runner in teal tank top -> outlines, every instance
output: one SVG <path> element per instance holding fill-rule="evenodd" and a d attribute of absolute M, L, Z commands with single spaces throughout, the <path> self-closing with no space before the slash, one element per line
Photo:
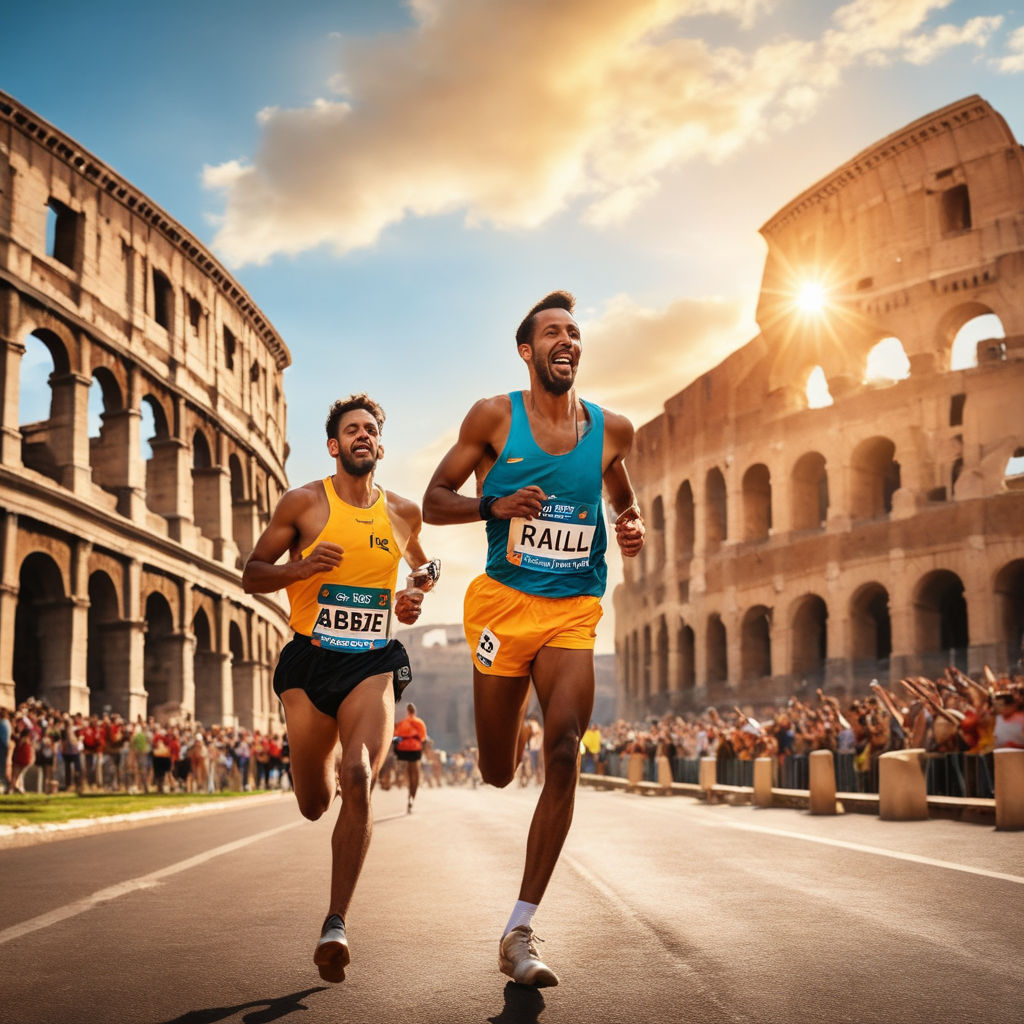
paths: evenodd
<path fill-rule="evenodd" d="M 605 592 L 607 577 L 605 554 L 607 539 L 603 508 L 601 463 L 604 435 L 604 413 L 598 405 L 581 401 L 588 415 L 578 443 L 567 454 L 553 455 L 543 450 L 533 438 L 521 391 L 510 393 L 511 421 L 507 443 L 483 481 L 484 497 L 509 494 L 533 484 L 545 491 L 546 499 L 537 518 L 491 519 L 487 522 L 488 549 L 486 575 L 522 592 L 552 597 L 589 594 L 599 597 Z"/>
<path fill-rule="evenodd" d="M 487 521 L 488 552 L 485 572 L 470 583 L 465 599 L 464 628 L 473 656 L 475 717 L 481 775 L 486 783 L 504 787 L 513 779 L 527 737 L 523 725 L 533 684 L 543 715 L 544 782 L 531 825 L 519 895 L 499 943 L 498 969 L 518 983 L 540 987 L 558 984 L 557 975 L 539 958 L 531 925 L 571 824 L 581 737 L 588 726 L 594 698 L 593 648 L 606 580 L 605 550 L 608 545 L 601 491 L 616 514 L 615 539 L 624 557 L 634 557 L 643 547 L 644 527 L 624 465 L 634 437 L 629 419 L 577 398 L 574 385 L 583 344 L 571 294 L 555 291 L 532 308 L 516 331 L 517 348 L 529 371 L 530 388 L 478 401 L 464 419 L 456 445 L 443 457 L 422 501 L 424 522 L 439 524 Z M 477 498 L 458 493 L 472 474 L 477 478 Z"/>

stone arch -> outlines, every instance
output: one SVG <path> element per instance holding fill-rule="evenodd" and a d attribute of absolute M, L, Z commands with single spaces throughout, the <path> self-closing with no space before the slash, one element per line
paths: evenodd
<path fill-rule="evenodd" d="M 809 370 L 805 380 L 804 391 L 807 409 L 813 409 L 824 408 L 832 405 L 834 401 L 826 375 L 823 367 L 816 365 Z"/>
<path fill-rule="evenodd" d="M 89 390 L 89 420 L 90 424 L 89 457 L 93 483 L 118 497 L 126 497 L 129 484 L 129 467 L 131 455 L 131 419 L 124 402 L 124 392 L 114 373 L 106 366 L 97 366 L 93 372 L 93 382 Z"/>
<path fill-rule="evenodd" d="M 706 682 L 709 687 L 718 684 L 724 684 L 728 679 L 728 667 L 727 634 L 726 627 L 719 613 L 713 612 L 708 615 L 705 632 L 706 674 Z"/>
<path fill-rule="evenodd" d="M 695 512 L 693 491 L 689 480 L 685 480 L 680 485 L 676 493 L 675 502 L 675 549 L 677 561 L 689 561 L 692 557 L 694 551 L 695 537 Z"/>
<path fill-rule="evenodd" d="M 694 630 L 690 625 L 683 623 L 679 625 L 677 642 L 679 655 L 679 674 L 678 687 L 683 691 L 692 691 L 696 685 L 696 668 L 695 653 L 696 647 Z"/>
<path fill-rule="evenodd" d="M 668 632 L 666 620 L 664 615 L 659 615 L 657 622 L 657 632 L 655 640 L 654 652 L 655 658 L 652 685 L 653 694 L 665 694 L 669 688 L 668 667 Z"/>
<path fill-rule="evenodd" d="M 192 438 L 192 470 L 193 520 L 200 533 L 212 541 L 220 537 L 219 510 L 220 506 L 220 469 L 215 465 L 213 451 L 203 429 L 195 428 Z"/>
<path fill-rule="evenodd" d="M 827 518 L 829 506 L 828 477 L 825 458 L 820 452 L 812 451 L 801 456 L 794 465 L 792 473 L 792 529 L 798 531 L 823 528 Z"/>
<path fill-rule="evenodd" d="M 22 465 L 58 482 L 62 482 L 62 466 L 73 449 L 72 443 L 74 420 L 71 411 L 73 400 L 71 370 L 68 343 L 52 330 L 37 328 L 26 339 L 26 354 L 23 358 L 19 381 L 19 406 L 29 416 L 39 416 L 45 408 L 45 417 L 20 423 Z M 42 387 L 50 390 L 47 401 Z"/>
<path fill-rule="evenodd" d="M 899 337 L 889 336 L 879 340 L 869 351 L 865 365 L 864 382 L 877 384 L 890 383 L 908 378 L 910 374 L 910 362 L 903 344 Z"/>
<path fill-rule="evenodd" d="M 154 434 L 150 437 L 141 436 L 142 445 L 148 444 L 151 453 L 145 457 L 145 492 L 146 508 L 170 522 L 176 522 L 181 516 L 178 499 L 180 442 L 171 436 L 167 411 L 161 399 L 152 392 L 148 392 L 141 398 L 140 409 L 148 410 L 148 416 L 142 416 L 143 424 L 150 418 Z"/>
<path fill-rule="evenodd" d="M 944 569 L 936 569 L 924 575 L 915 588 L 913 602 L 917 653 L 922 657 L 922 671 L 939 674 L 945 665 L 954 664 L 965 672 L 967 668 L 966 656 L 969 643 L 968 612 L 963 583 L 957 573 Z"/>
<path fill-rule="evenodd" d="M 720 469 L 716 466 L 708 470 L 705 480 L 705 546 L 707 551 L 712 552 L 718 549 L 728 536 L 727 515 L 727 490 L 724 477 Z"/>
<path fill-rule="evenodd" d="M 896 446 L 890 439 L 878 436 L 862 441 L 853 451 L 850 461 L 850 516 L 855 519 L 878 518 L 891 513 L 893 496 L 900 486 L 900 464 L 894 459 Z"/>
<path fill-rule="evenodd" d="M 171 604 L 165 595 L 158 590 L 154 590 L 145 598 L 144 609 L 146 628 L 144 642 L 144 683 L 147 694 L 147 715 L 160 720 L 165 719 L 170 711 L 180 709 L 182 696 L 180 647 L 176 640 L 175 622 Z"/>
<path fill-rule="evenodd" d="M 740 677 L 742 682 L 751 683 L 772 675 L 771 638 L 771 609 L 763 605 L 755 605 L 746 612 L 742 620 L 740 649 L 741 661 Z"/>
<path fill-rule="evenodd" d="M 999 667 L 1014 672 L 1024 672 L 1024 558 L 1013 560 L 1002 567 L 996 575 L 993 586 L 996 604 L 996 624 L 1000 655 L 1005 659 Z"/>
<path fill-rule="evenodd" d="M 12 668 L 15 703 L 20 704 L 31 697 L 46 699 L 57 706 L 63 703 L 56 692 L 56 684 L 66 680 L 70 657 L 70 647 L 72 635 L 72 607 L 67 597 L 63 575 L 58 564 L 49 553 L 34 550 L 24 558 L 20 566 Z"/>
<path fill-rule="evenodd" d="M 1000 361 L 1006 357 L 1005 342 L 1005 331 L 1001 318 L 989 309 L 975 304 L 967 308 L 976 311 L 956 331 L 950 344 L 949 361 L 949 369 L 954 371 L 976 367 L 982 361 Z M 977 312 L 983 308 L 986 312 Z"/>
<path fill-rule="evenodd" d="M 805 594 L 795 602 L 791 615 L 792 637 L 792 656 L 791 669 L 794 676 L 814 685 L 821 685 L 824 681 L 825 666 L 827 655 L 827 631 L 828 609 L 825 601 L 817 594 Z"/>
<path fill-rule="evenodd" d="M 122 654 L 115 639 L 110 642 L 121 622 L 117 589 L 113 581 L 106 571 L 96 570 L 90 574 L 88 585 L 89 603 L 87 626 L 86 678 L 89 690 L 89 709 L 91 714 L 101 714 L 109 710 L 127 710 L 119 707 L 117 702 L 126 689 L 123 678 L 127 672 L 127 663 L 118 655 Z"/>
<path fill-rule="evenodd" d="M 651 560 L 656 575 L 660 576 L 665 564 L 666 555 L 664 502 L 661 495 L 657 495 L 652 502 L 649 528 L 650 532 L 649 537 L 651 544 Z"/>
<path fill-rule="evenodd" d="M 770 471 L 766 465 L 759 463 L 749 467 L 743 477 L 742 483 L 744 540 L 750 541 L 767 538 L 772 527 L 771 486 Z"/>
<path fill-rule="evenodd" d="M 249 498 L 247 481 L 242 462 L 236 453 L 232 452 L 229 457 L 228 463 L 232 517 L 232 528 L 233 538 L 243 559 L 248 555 L 255 543 L 253 512 L 253 503 Z"/>
<path fill-rule="evenodd" d="M 892 650 L 892 631 L 888 591 L 881 583 L 874 581 L 861 585 L 850 598 L 850 656 L 853 661 L 855 678 L 866 677 L 876 677 L 883 680 L 887 677 L 889 661 Z"/>
<path fill-rule="evenodd" d="M 1015 449 L 1007 461 L 1004 471 L 1004 485 L 1007 490 L 1024 490 L 1024 446 Z"/>
<path fill-rule="evenodd" d="M 223 659 L 218 649 L 217 639 L 213 628 L 216 618 L 213 600 L 205 595 L 197 595 L 197 605 L 191 627 L 195 638 L 194 665 L 193 671 L 195 684 L 195 717 L 205 725 L 221 724 L 225 715 L 223 684 L 221 669 Z"/>

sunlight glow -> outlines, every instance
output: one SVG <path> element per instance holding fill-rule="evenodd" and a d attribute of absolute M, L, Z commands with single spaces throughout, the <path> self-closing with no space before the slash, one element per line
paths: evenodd
<path fill-rule="evenodd" d="M 802 285 L 797 298 L 797 306 L 806 313 L 819 313 L 824 309 L 826 301 L 826 294 L 824 286 L 818 282 L 807 282 Z"/>

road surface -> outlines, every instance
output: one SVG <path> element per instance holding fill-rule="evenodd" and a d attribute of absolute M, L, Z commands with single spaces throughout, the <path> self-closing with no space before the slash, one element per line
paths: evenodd
<path fill-rule="evenodd" d="M 999 1022 L 1021 1019 L 1024 991 L 1024 834 L 950 821 L 891 823 L 869 816 L 814 817 L 797 810 L 704 805 L 688 797 L 650 797 L 582 789 L 566 850 L 535 922 L 543 957 L 562 978 L 559 987 L 537 991 L 510 984 L 496 968 L 497 939 L 517 894 L 525 838 L 536 789 L 423 789 L 411 816 L 399 791 L 375 793 L 376 831 L 348 922 L 353 959 L 344 984 L 321 982 L 310 957 L 326 908 L 330 833 L 338 805 L 317 824 L 301 820 L 290 795 L 222 812 L 177 817 L 160 824 L 0 851 L 0 1020 L 14 1024 L 211 1024 L 215 1022 L 389 1024 L 573 1022 L 584 1024 L 716 1024 L 720 1022 Z"/>

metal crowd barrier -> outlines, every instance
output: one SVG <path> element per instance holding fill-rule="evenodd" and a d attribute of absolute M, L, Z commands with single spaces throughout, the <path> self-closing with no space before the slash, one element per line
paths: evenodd
<path fill-rule="evenodd" d="M 990 799 L 994 797 L 994 771 L 992 754 L 969 754 L 957 753 L 928 753 L 925 760 L 927 795 Z M 837 792 L 878 793 L 877 757 L 869 760 L 867 770 L 857 770 L 853 753 L 834 754 L 834 766 Z M 787 756 L 779 765 L 775 784 L 782 789 L 809 790 L 809 754 Z M 716 784 L 734 786 L 753 786 L 754 761 L 722 758 L 716 762 Z M 672 780 L 679 783 L 698 784 L 700 759 L 671 758 Z M 605 752 L 600 759 L 606 775 L 627 779 L 630 755 Z M 658 782 L 656 757 L 644 757 L 642 779 L 647 782 Z"/>

